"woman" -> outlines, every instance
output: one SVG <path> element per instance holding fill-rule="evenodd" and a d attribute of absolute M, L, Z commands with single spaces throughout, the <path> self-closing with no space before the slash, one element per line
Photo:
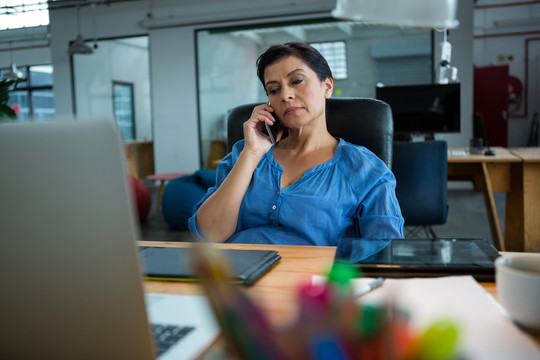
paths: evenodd
<path fill-rule="evenodd" d="M 333 89 L 333 77 L 326 61 L 318 51 L 303 42 L 271 46 L 257 61 L 257 73 L 268 95 L 269 103 L 255 107 L 251 116 L 243 125 L 244 140 L 237 142 L 230 153 L 220 163 L 217 170 L 217 182 L 195 208 L 195 213 L 189 221 L 189 227 L 194 236 L 217 242 L 305 245 L 323 245 L 334 246 L 343 237 L 388 238 L 403 237 L 403 220 L 395 194 L 395 178 L 385 164 L 366 148 L 348 143 L 331 135 L 326 128 L 326 100 L 331 97 Z M 263 131 L 265 124 L 272 126 L 277 118 L 288 131 L 288 136 L 282 139 L 283 129 L 277 133 L 275 146 Z"/>

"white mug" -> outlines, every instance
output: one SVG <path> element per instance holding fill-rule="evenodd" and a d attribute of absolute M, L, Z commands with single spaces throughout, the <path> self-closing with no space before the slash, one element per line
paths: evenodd
<path fill-rule="evenodd" d="M 514 253 L 505 255 L 496 259 L 495 263 L 496 271 L 496 280 L 498 295 L 500 301 L 509 314 L 516 323 L 526 328 L 533 330 L 540 330 L 540 253 Z"/>

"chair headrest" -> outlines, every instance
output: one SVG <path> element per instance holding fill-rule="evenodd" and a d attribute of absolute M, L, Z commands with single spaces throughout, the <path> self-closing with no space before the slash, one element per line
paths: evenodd
<path fill-rule="evenodd" d="M 351 143 L 364 146 L 374 153 L 390 167 L 392 162 L 393 121 L 390 106 L 384 102 L 376 99 L 363 97 L 355 98 L 332 98 L 327 100 L 326 109 L 328 130 L 333 136 L 341 138 Z M 233 108 L 228 116 L 227 125 L 228 129 L 227 142 L 227 151 L 230 151 L 235 143 L 243 138 L 243 129 L 242 124 L 249 119 L 254 107 L 262 103 L 250 103 Z"/>

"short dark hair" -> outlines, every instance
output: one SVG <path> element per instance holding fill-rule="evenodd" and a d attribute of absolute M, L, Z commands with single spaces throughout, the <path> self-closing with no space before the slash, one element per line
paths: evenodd
<path fill-rule="evenodd" d="M 257 67 L 257 74 L 264 88 L 264 72 L 267 66 L 268 66 L 287 56 L 294 56 L 300 59 L 314 71 L 319 77 L 320 81 L 324 81 L 328 78 L 333 78 L 332 73 L 328 64 L 324 57 L 314 48 L 307 43 L 299 42 L 289 42 L 282 45 L 274 45 L 270 47 L 258 58 L 256 63 Z"/>

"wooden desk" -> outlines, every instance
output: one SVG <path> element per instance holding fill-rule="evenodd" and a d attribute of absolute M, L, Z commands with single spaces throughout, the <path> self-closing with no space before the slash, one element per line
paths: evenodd
<path fill-rule="evenodd" d="M 513 174 L 513 181 L 517 184 L 516 187 L 520 190 L 522 195 L 516 198 L 509 199 L 514 202 L 511 205 L 513 211 L 518 211 L 519 215 L 514 218 L 512 224 L 506 224 L 511 227 L 510 231 L 514 232 L 522 239 L 523 243 L 516 244 L 516 246 L 523 246 L 523 251 L 540 252 L 540 147 L 528 147 L 526 148 L 508 148 L 512 153 L 522 159 L 521 169 Z"/>
<path fill-rule="evenodd" d="M 248 294 L 265 312 L 273 324 L 278 326 L 290 323 L 298 312 L 296 295 L 298 287 L 304 282 L 311 281 L 312 275 L 323 275 L 329 270 L 333 262 L 336 247 L 288 246 L 236 244 L 215 244 L 216 248 L 237 249 L 260 249 L 277 250 L 282 256 L 281 262 L 254 285 L 246 289 Z M 145 292 L 151 292 L 177 294 L 203 294 L 201 287 L 195 283 L 184 283 L 153 281 L 144 281 Z M 138 244 L 144 246 L 160 246 L 189 247 L 190 243 L 156 242 L 143 241 Z M 485 290 L 497 299 L 497 293 L 495 283 L 481 283 Z M 540 333 L 530 335 L 540 348 Z"/>
<path fill-rule="evenodd" d="M 528 227 L 529 223 L 525 225 L 524 212 L 522 205 L 522 199 L 526 196 L 519 182 L 519 177 L 522 170 L 522 159 L 505 148 L 493 147 L 496 152 L 496 156 L 480 155 L 448 156 L 448 180 L 465 180 L 472 181 L 476 189 L 483 192 L 489 222 L 494 244 L 500 250 L 522 251 L 526 250 L 523 245 L 523 229 L 521 230 L 514 224 L 524 224 L 523 228 Z M 505 235 L 504 240 L 501 230 L 494 199 L 493 192 L 506 192 Z M 449 151 L 461 150 L 469 152 L 467 148 L 453 148 Z"/>
<path fill-rule="evenodd" d="M 268 313 L 271 320 L 275 325 L 285 324 L 290 321 L 297 312 L 295 295 L 298 287 L 304 281 L 311 281 L 312 274 L 323 274 L 331 268 L 336 247 L 283 246 L 264 245 L 224 244 L 215 244 L 217 248 L 237 249 L 254 248 L 258 249 L 277 250 L 282 256 L 280 263 L 269 273 L 264 276 L 254 285 L 248 288 L 249 295 Z M 203 294 L 202 289 L 197 285 L 189 283 L 180 283 L 156 281 L 145 281 L 145 292 L 184 294 Z M 159 242 L 144 241 L 139 244 L 145 246 L 167 246 L 188 247 L 190 243 Z"/>

